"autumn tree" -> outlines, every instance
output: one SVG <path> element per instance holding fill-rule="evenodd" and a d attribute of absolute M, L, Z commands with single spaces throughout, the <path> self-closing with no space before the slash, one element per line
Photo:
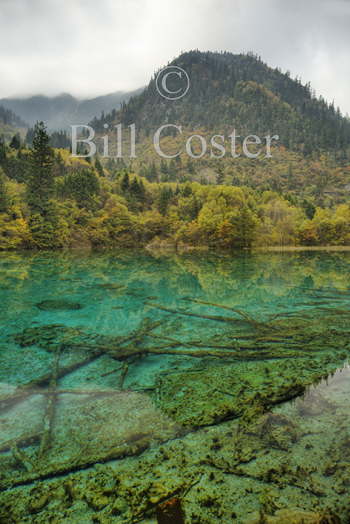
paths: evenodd
<path fill-rule="evenodd" d="M 231 220 L 231 223 L 234 227 L 234 243 L 235 247 L 244 248 L 250 248 L 252 245 L 255 238 L 258 221 L 255 215 L 247 206 L 243 206 L 238 212 Z"/>

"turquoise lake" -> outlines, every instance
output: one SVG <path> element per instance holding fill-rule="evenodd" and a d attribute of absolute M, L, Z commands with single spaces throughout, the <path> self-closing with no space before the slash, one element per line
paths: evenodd
<path fill-rule="evenodd" d="M 348 400 L 350 392 L 348 360 L 350 339 L 350 252 L 307 251 L 218 254 L 205 252 L 176 254 L 140 251 L 88 253 L 80 252 L 0 253 L 0 312 L 1 318 L 0 361 L 0 523 L 131 523 L 180 522 L 208 524 L 236 522 L 246 524 L 265 522 L 288 524 L 298 517 L 308 523 L 350 523 L 350 429 Z M 162 512 L 167 503 L 173 504 L 177 520 L 163 520 Z"/>

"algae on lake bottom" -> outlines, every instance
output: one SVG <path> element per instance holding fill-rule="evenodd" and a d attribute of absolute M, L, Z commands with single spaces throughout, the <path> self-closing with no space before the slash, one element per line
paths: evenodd
<path fill-rule="evenodd" d="M 18 299 L 25 303 L 27 294 L 31 297 L 19 318 L 14 317 L 18 302 L 4 290 L 6 328 L 1 339 L 0 366 L 0 522 L 28 523 L 69 522 L 133 523 L 155 518 L 160 504 L 170 500 L 180 500 L 186 524 L 287 522 L 348 523 L 350 514 L 349 483 L 350 474 L 349 435 L 349 368 L 342 369 L 349 356 L 349 291 L 345 284 L 350 271 L 349 255 L 313 255 L 303 261 L 302 273 L 299 253 L 285 266 L 285 255 L 274 255 L 270 270 L 261 254 L 234 260 L 210 258 L 211 270 L 204 261 L 188 256 L 154 260 L 150 254 L 131 259 L 90 254 L 77 265 L 73 255 L 46 259 L 42 271 L 50 269 L 53 288 L 42 287 L 40 267 L 44 256 L 32 260 L 34 277 L 17 289 Z M 57 280 L 59 292 L 70 304 L 84 304 L 84 308 L 33 308 L 32 295 L 38 299 L 36 303 L 51 302 Z M 209 287 L 201 272 L 214 276 L 224 268 L 228 290 L 224 294 Z M 336 260 L 339 267 L 335 274 L 327 272 Z M 65 280 L 60 276 L 65 266 Z"/>

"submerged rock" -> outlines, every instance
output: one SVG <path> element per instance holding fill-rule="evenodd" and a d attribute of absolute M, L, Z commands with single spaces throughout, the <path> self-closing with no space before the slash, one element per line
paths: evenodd
<path fill-rule="evenodd" d="M 298 509 L 284 509 L 278 511 L 272 516 L 258 514 L 253 518 L 245 522 L 245 524 L 288 524 L 338 524 L 341 522 L 338 517 L 330 514 L 323 514 L 309 511 L 305 511 Z"/>
<path fill-rule="evenodd" d="M 316 366 L 313 359 L 305 359 L 303 361 L 304 368 L 300 368 L 300 362 L 294 359 L 288 359 L 271 361 L 267 369 L 265 361 L 247 362 L 238 362 L 234 364 L 218 365 L 213 364 L 205 369 L 193 369 L 191 373 L 181 372 L 164 375 L 159 374 L 157 386 L 158 396 L 157 402 L 160 408 L 170 417 L 185 426 L 202 426 L 241 416 L 253 409 L 250 419 L 255 418 L 260 414 L 267 411 L 274 405 L 301 396 L 304 392 L 308 384 L 315 382 L 323 376 L 326 370 L 332 368 L 326 358 L 319 358 Z M 271 426 L 267 425 L 265 429 L 267 433 L 283 447 L 291 440 L 295 438 L 294 431 L 290 432 L 288 426 L 280 420 L 270 418 Z M 263 409 L 261 413 L 255 411 L 259 407 Z"/>
<path fill-rule="evenodd" d="M 157 507 L 157 518 L 158 524 L 184 524 L 185 522 L 180 500 L 178 497 L 175 497 L 170 500 L 165 501 Z"/>
<path fill-rule="evenodd" d="M 78 310 L 84 307 L 79 303 L 63 299 L 53 299 L 51 300 L 45 300 L 41 302 L 36 304 L 36 307 L 42 310 L 47 311 L 55 311 L 74 310 Z"/>

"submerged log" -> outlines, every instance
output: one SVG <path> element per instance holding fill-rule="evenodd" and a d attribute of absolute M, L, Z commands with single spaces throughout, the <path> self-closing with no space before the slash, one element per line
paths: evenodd
<path fill-rule="evenodd" d="M 163 311 L 173 314 L 186 316 L 221 322 L 230 323 L 235 323 L 242 321 L 231 317 L 227 317 L 214 315 L 203 315 L 196 313 L 164 307 L 164 306 L 147 302 L 146 301 L 145 305 Z"/>
<path fill-rule="evenodd" d="M 149 435 L 140 435 L 139 439 L 130 444 L 125 443 L 112 448 L 107 452 L 101 452 L 88 456 L 80 456 L 70 461 L 56 464 L 46 464 L 42 461 L 39 468 L 30 471 L 28 470 L 21 475 L 16 474 L 5 478 L 0 478 L 0 490 L 3 490 L 32 483 L 35 481 L 49 479 L 59 475 L 66 475 L 81 471 L 98 463 L 105 463 L 131 456 L 137 456 L 150 447 Z M 30 468 L 30 462 L 27 467 Z"/>
<path fill-rule="evenodd" d="M 39 377 L 19 386 L 14 392 L 8 395 L 0 397 L 0 412 L 10 408 L 33 394 L 46 394 L 48 390 L 40 390 L 39 387 L 44 387 L 48 385 L 52 375 L 52 372 L 43 374 Z M 89 354 L 89 356 L 77 362 L 61 367 L 58 371 L 57 378 L 61 378 L 100 357 L 104 353 L 100 350 L 97 350 Z"/>
<path fill-rule="evenodd" d="M 15 443 L 11 449 L 11 450 L 13 457 L 16 461 L 17 462 L 23 466 L 26 471 L 30 472 L 35 471 L 35 467 L 34 463 L 30 457 L 23 451 L 19 448 L 17 444 Z"/>
<path fill-rule="evenodd" d="M 126 336 L 116 337 L 110 345 L 104 345 L 97 343 L 92 344 L 87 342 L 80 343 L 70 342 L 68 340 L 63 344 L 57 346 L 55 351 L 62 351 L 73 348 L 88 351 L 87 357 L 68 365 L 60 367 L 57 371 L 57 380 L 82 367 L 90 363 L 105 353 L 115 360 L 124 360 L 130 357 L 140 355 L 144 351 L 131 351 L 128 349 L 121 351 L 123 345 L 129 342 L 133 342 L 137 345 L 142 341 L 144 337 L 162 324 L 162 321 L 151 321 L 148 317 L 141 322 L 140 327 Z M 43 374 L 39 377 L 17 387 L 16 391 L 8 395 L 0 397 L 0 411 L 3 411 L 22 401 L 29 396 L 35 393 L 41 393 L 37 388 L 40 386 L 44 387 L 49 385 L 52 378 L 52 371 Z M 47 391 L 42 391 L 43 394 L 47 394 Z"/>
<path fill-rule="evenodd" d="M 55 409 L 57 397 L 57 387 L 59 368 L 59 362 L 61 351 L 59 348 L 56 352 L 53 365 L 52 376 L 51 378 L 48 392 L 47 405 L 44 417 L 43 432 L 38 453 L 38 459 L 42 458 L 42 456 L 46 453 L 50 446 L 53 428 L 54 419 L 55 415 Z"/>
<path fill-rule="evenodd" d="M 26 447 L 30 446 L 37 443 L 41 438 L 43 432 L 33 433 L 26 434 L 16 438 L 0 443 L 0 452 L 7 452 L 17 448 Z"/>
<path fill-rule="evenodd" d="M 268 324 L 258 321 L 253 318 L 247 313 L 239 309 L 228 306 L 197 299 L 188 298 L 184 298 L 184 300 L 195 303 L 209 306 L 227 310 L 235 313 L 243 319 L 254 327 L 258 329 L 273 329 Z"/>
<path fill-rule="evenodd" d="M 122 368 L 120 378 L 119 376 L 118 387 L 121 391 L 122 390 L 124 386 L 124 382 L 126 378 L 129 369 L 129 365 L 128 362 L 124 362 Z"/>

